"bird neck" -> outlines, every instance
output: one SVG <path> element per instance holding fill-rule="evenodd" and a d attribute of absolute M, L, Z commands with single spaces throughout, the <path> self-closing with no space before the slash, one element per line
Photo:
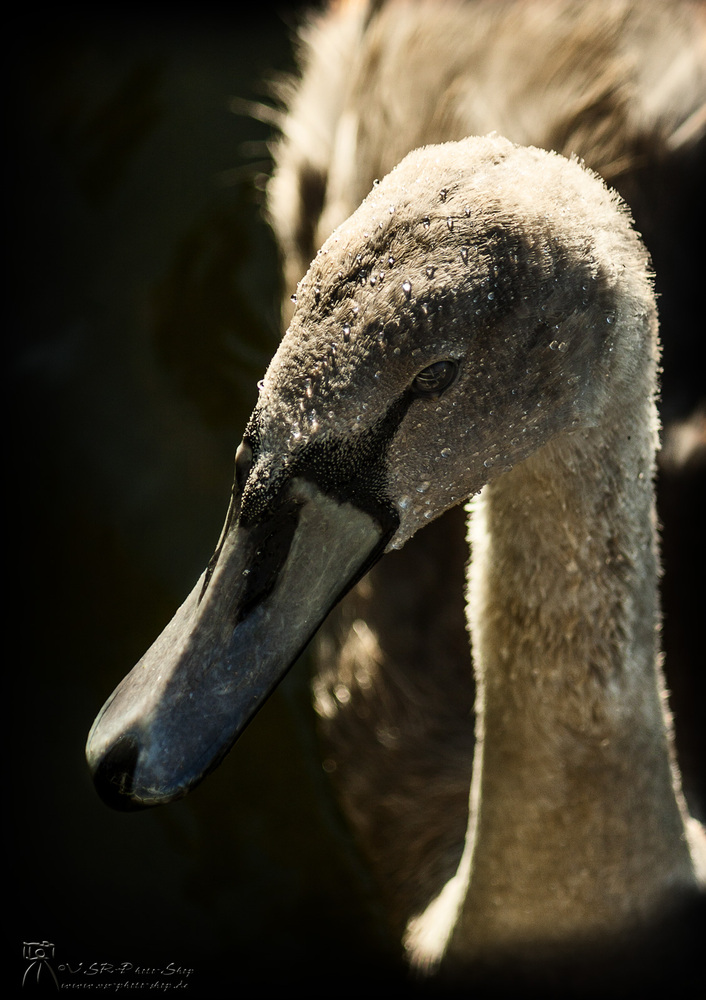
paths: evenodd
<path fill-rule="evenodd" d="M 653 915 L 674 883 L 691 882 L 693 875 L 684 836 L 684 817 L 675 778 L 656 641 L 658 620 L 655 521 L 652 477 L 657 420 L 651 398 L 631 414 L 614 412 L 603 426 L 556 437 L 526 461 L 486 487 L 472 512 L 469 616 L 478 689 L 478 741 L 465 860 L 467 893 L 450 946 L 483 951 L 613 934 Z"/>

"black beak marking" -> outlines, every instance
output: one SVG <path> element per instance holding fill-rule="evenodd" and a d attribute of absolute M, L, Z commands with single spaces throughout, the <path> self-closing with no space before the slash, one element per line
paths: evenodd
<path fill-rule="evenodd" d="M 276 585 L 279 574 L 287 559 L 298 524 L 302 503 L 295 499 L 289 499 L 283 502 L 267 522 L 252 527 L 253 537 L 251 543 L 255 551 L 248 573 L 245 590 L 238 602 L 232 621 L 234 627 L 251 614 L 255 607 L 269 596 Z"/>

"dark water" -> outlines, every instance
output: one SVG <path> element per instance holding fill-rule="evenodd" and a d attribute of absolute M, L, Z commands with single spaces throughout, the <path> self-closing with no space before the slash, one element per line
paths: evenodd
<path fill-rule="evenodd" d="M 17 838 L 9 859 L 18 899 L 12 906 L 5 977 L 18 985 L 31 959 L 22 955 L 23 942 L 51 942 L 61 984 L 86 987 L 209 983 L 220 994 L 251 986 L 300 985 L 327 993 L 362 972 L 350 963 L 359 946 L 375 963 L 386 947 L 365 879 L 327 791 L 313 742 L 305 662 L 295 669 L 215 775 L 185 801 L 141 814 L 115 815 L 96 798 L 85 766 L 82 747 L 95 714 L 115 685 L 149 645 L 194 583 L 217 541 L 230 490 L 234 451 L 279 334 L 277 268 L 273 245 L 258 203 L 258 175 L 268 170 L 268 127 L 233 112 L 232 99 L 266 100 L 268 76 L 291 66 L 290 27 L 298 17 L 297 5 L 264 3 L 248 14 L 200 5 L 128 13 L 25 15 L 11 54 L 11 319 L 6 328 L 11 375 L 6 441 L 11 451 L 8 577 L 12 601 L 5 667 L 9 773 L 8 824 Z M 159 972 L 166 963 L 195 970 L 191 978 Z M 131 964 L 121 973 L 99 967 Z"/>

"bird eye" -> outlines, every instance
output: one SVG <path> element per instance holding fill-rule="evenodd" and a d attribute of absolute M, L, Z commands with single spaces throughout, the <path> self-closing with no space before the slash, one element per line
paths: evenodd
<path fill-rule="evenodd" d="M 457 363 L 452 360 L 442 360 L 434 363 L 421 371 L 415 378 L 412 384 L 413 389 L 418 395 L 439 396 L 453 381 L 457 371 Z"/>

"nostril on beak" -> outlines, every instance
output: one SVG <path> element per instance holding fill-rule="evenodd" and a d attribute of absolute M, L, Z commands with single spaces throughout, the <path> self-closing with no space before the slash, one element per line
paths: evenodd
<path fill-rule="evenodd" d="M 242 491 L 244 487 L 251 470 L 253 462 L 253 455 L 251 445 L 244 439 L 236 450 L 235 461 L 235 478 L 238 488 Z"/>
<path fill-rule="evenodd" d="M 129 733 L 119 739 L 102 758 L 93 772 L 93 778 L 97 793 L 106 805 L 121 811 L 136 811 L 147 807 L 132 797 L 134 775 L 139 755 L 139 746 L 135 737 Z"/>

